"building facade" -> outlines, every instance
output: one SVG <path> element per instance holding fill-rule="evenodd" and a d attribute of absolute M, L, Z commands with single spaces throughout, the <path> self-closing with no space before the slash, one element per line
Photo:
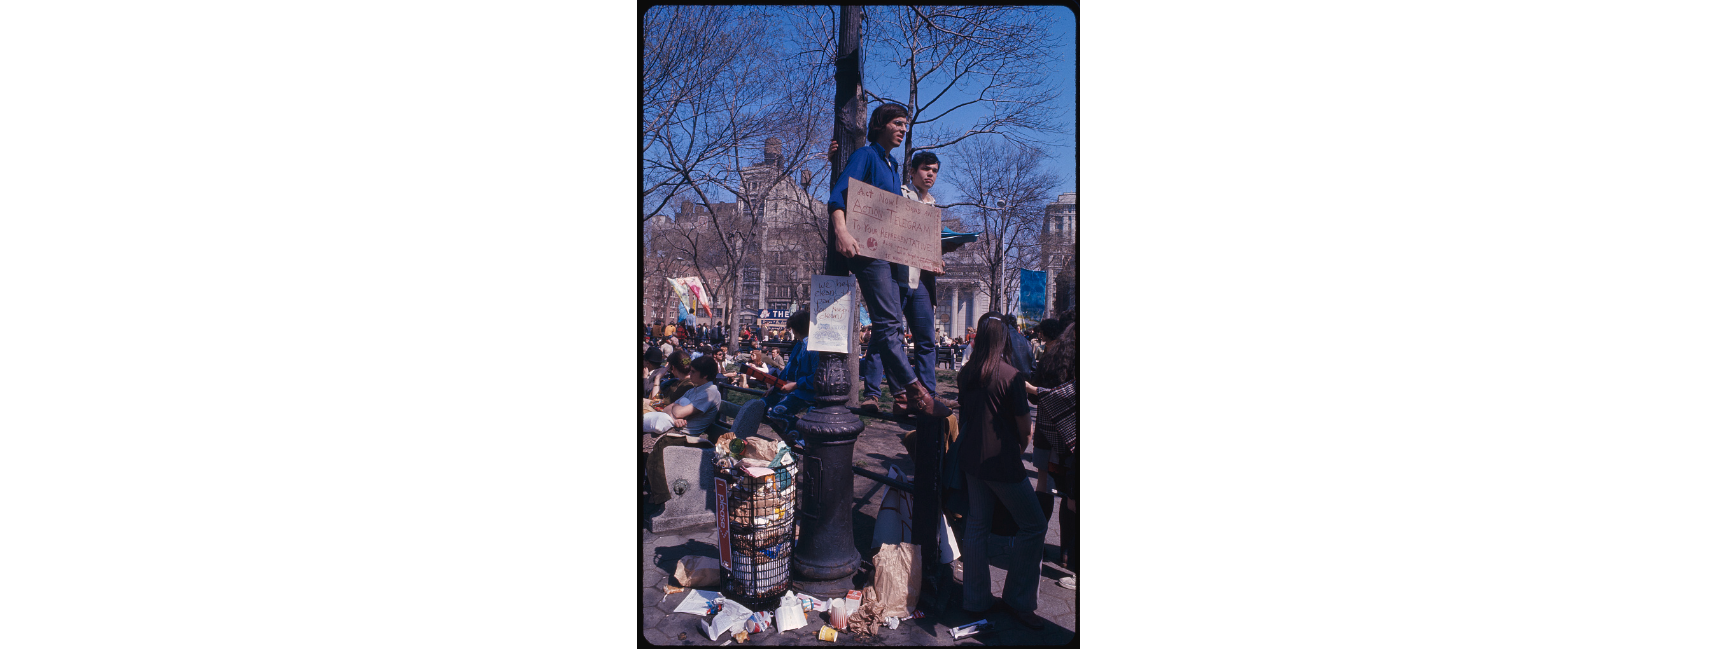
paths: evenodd
<path fill-rule="evenodd" d="M 1047 272 L 1047 280 L 1045 301 L 1051 315 L 1064 312 L 1073 306 L 1074 288 L 1076 278 L 1077 202 L 1077 193 L 1060 193 L 1057 200 L 1045 206 L 1042 230 L 1039 239 L 1041 264 L 1040 269 Z"/>

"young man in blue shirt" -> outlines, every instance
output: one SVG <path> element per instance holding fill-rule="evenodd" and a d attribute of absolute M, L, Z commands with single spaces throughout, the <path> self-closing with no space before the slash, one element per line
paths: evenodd
<path fill-rule="evenodd" d="M 796 339 L 788 360 L 778 377 L 783 382 L 777 387 L 772 387 L 763 397 L 768 409 L 768 417 L 787 421 L 786 431 L 791 431 L 797 414 L 815 404 L 814 376 L 818 365 L 818 353 L 807 350 L 807 341 L 810 319 L 808 310 L 801 309 L 789 318 L 787 324 Z"/>
<path fill-rule="evenodd" d="M 902 144 L 910 123 L 906 109 L 898 104 L 884 104 L 871 114 L 867 136 L 870 143 L 852 154 L 832 188 L 828 204 L 830 212 L 829 274 L 840 275 L 850 272 L 856 276 L 872 320 L 871 346 L 878 348 L 886 378 L 898 386 L 905 386 L 908 409 L 926 413 L 933 409 L 934 398 L 907 359 L 903 338 L 904 323 L 897 274 L 904 280 L 908 267 L 860 255 L 858 241 L 847 229 L 845 212 L 849 182 L 853 178 L 900 196 L 901 177 L 899 165 L 889 151 Z"/>
<path fill-rule="evenodd" d="M 936 303 L 935 274 L 906 266 L 904 278 L 899 271 L 901 265 L 895 264 L 895 278 L 899 286 L 903 316 L 913 339 L 909 354 L 915 373 L 932 395 L 936 392 L 935 361 L 937 338 L 934 323 L 934 307 Z M 939 160 L 933 152 L 922 151 L 912 157 L 906 182 L 901 185 L 901 196 L 931 205 L 937 200 L 930 192 L 939 174 Z M 873 348 L 862 360 L 861 374 L 864 382 L 864 398 L 859 407 L 873 411 L 882 393 L 880 385 L 884 378 L 879 354 Z M 944 254 L 959 248 L 963 243 L 944 243 L 940 249 Z M 905 396 L 902 390 L 898 397 Z"/>

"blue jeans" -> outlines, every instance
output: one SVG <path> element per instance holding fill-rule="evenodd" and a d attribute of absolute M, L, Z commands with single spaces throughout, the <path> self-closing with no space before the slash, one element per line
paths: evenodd
<path fill-rule="evenodd" d="M 815 404 L 790 394 L 777 393 L 771 397 L 765 398 L 765 404 L 768 408 L 767 417 L 784 420 L 787 430 L 782 433 L 795 430 L 799 414 Z M 796 431 L 790 435 L 797 435 Z"/>
<path fill-rule="evenodd" d="M 936 391 L 935 362 L 936 358 L 934 313 L 935 297 L 935 276 L 928 272 L 921 272 L 919 287 L 913 290 L 904 285 L 900 286 L 903 315 L 913 337 L 912 364 L 917 376 L 931 393 Z"/>
<path fill-rule="evenodd" d="M 880 398 L 882 394 L 881 384 L 884 380 L 881 360 L 878 346 L 870 344 L 860 362 L 860 372 L 864 385 L 863 396 Z M 896 390 L 899 386 L 893 386 Z"/>
<path fill-rule="evenodd" d="M 903 343 L 904 322 L 900 300 L 900 287 L 893 278 L 892 265 L 889 261 L 859 256 L 844 260 L 846 267 L 856 276 L 872 322 L 870 344 L 879 356 L 882 374 L 898 388 L 903 389 L 919 379 L 908 360 Z M 866 379 L 867 391 L 870 382 Z"/>
<path fill-rule="evenodd" d="M 965 488 L 969 496 L 969 513 L 965 531 L 963 607 L 967 610 L 980 612 L 991 605 L 990 566 L 988 559 L 988 542 L 994 509 L 998 504 L 1007 508 L 1020 527 L 1006 562 L 1007 572 L 1001 599 L 1016 612 L 1033 612 L 1037 607 L 1039 579 L 1041 575 L 1042 547 L 1046 536 L 1047 520 L 1043 515 L 1028 479 L 1011 482 L 981 480 L 975 473 L 966 472 Z"/>

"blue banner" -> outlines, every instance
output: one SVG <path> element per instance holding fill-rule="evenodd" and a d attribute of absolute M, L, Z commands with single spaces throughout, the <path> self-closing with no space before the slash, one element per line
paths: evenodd
<path fill-rule="evenodd" d="M 1046 282 L 1046 272 L 1020 269 L 1020 315 L 1027 320 L 1042 321 L 1045 308 Z"/>
<path fill-rule="evenodd" d="M 687 321 L 692 317 L 682 302 L 678 308 L 678 314 L 675 320 L 675 323 Z"/>

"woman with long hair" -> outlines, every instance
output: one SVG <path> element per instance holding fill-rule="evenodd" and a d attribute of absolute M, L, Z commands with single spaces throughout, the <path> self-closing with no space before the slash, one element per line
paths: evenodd
<path fill-rule="evenodd" d="M 1043 544 L 1048 524 L 1037 504 L 1021 458 L 1027 445 L 1030 428 L 1026 376 L 1009 364 L 1011 331 L 998 314 L 990 313 L 981 318 L 971 357 L 957 375 L 960 410 L 959 462 L 970 502 L 965 534 L 966 556 L 976 558 L 965 563 L 964 608 L 969 611 L 985 612 L 992 602 L 987 554 L 988 540 L 997 502 L 1008 511 L 1020 527 L 1010 554 L 1002 598 L 1003 603 L 1027 628 L 1040 629 L 1045 623 L 1036 613 Z"/>

